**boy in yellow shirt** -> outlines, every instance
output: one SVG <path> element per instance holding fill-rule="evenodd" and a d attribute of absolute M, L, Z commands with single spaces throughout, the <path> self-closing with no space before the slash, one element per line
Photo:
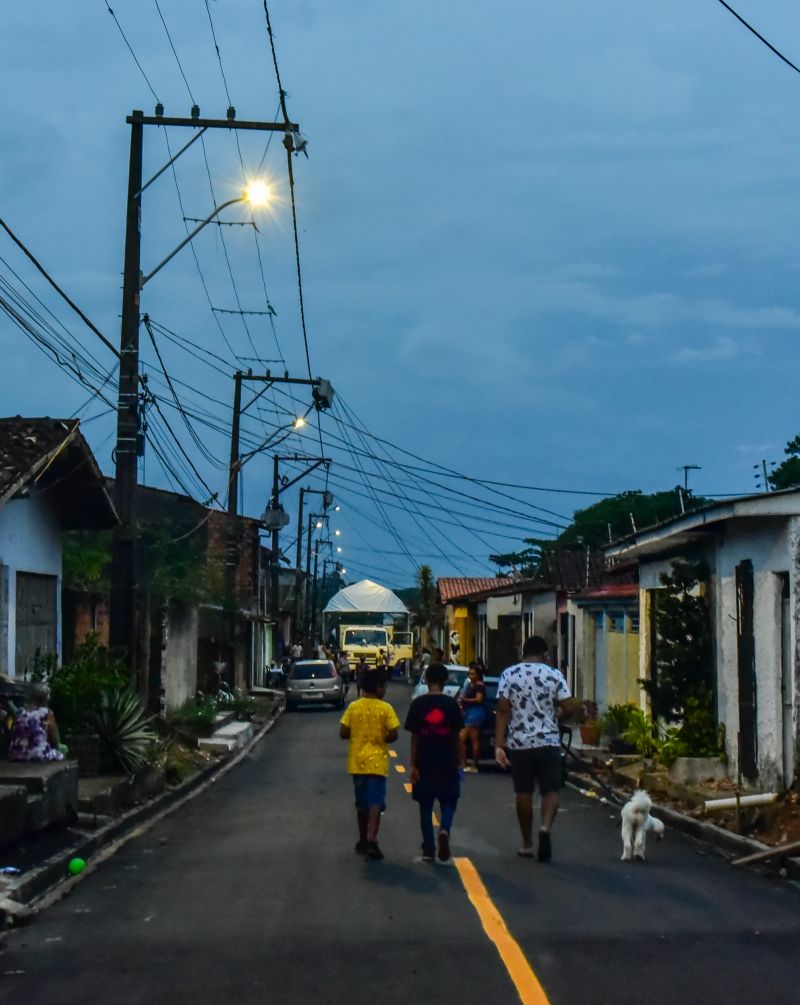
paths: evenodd
<path fill-rule="evenodd" d="M 400 724 L 395 711 L 389 703 L 383 700 L 386 692 L 386 675 L 384 671 L 368 670 L 363 675 L 362 690 L 363 696 L 348 706 L 340 724 L 340 737 L 349 740 L 348 771 L 353 778 L 359 835 L 355 852 L 375 861 L 384 858 L 377 841 L 381 815 L 386 799 L 386 778 L 388 774 L 388 744 L 396 741 Z"/>

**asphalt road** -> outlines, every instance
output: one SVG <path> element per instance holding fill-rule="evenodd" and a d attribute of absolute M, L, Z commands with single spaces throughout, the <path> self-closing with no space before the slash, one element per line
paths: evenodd
<path fill-rule="evenodd" d="M 242 763 L 202 795 L 125 847 L 27 928 L 12 932 L 0 949 L 0 1003 L 56 1005 L 167 1003 L 174 1005 L 340 1002 L 350 1005 L 475 1002 L 507 1005 L 521 1001 L 510 973 L 520 980 L 526 1005 L 710 1004 L 762 1000 L 772 1005 L 795 1005 L 800 999 L 800 896 L 793 885 L 739 871 L 670 830 L 662 843 L 651 845 L 647 864 L 621 863 L 618 825 L 606 807 L 567 792 L 554 834 L 554 861 L 545 865 L 516 857 L 518 843 L 510 779 L 495 771 L 467 778 L 453 833 L 453 854 L 471 862 L 524 958 L 508 968 L 490 940 L 461 877 L 470 867 L 421 863 L 415 806 L 403 788 L 408 776 L 392 769 L 381 837 L 387 860 L 367 863 L 352 852 L 356 837 L 351 790 L 335 712 L 313 708 L 285 716 Z M 393 684 L 389 696 L 402 718 L 409 698 L 405 685 Z M 396 766 L 406 762 L 408 738 L 400 736 Z M 534 975 L 525 984 L 525 958 Z"/>

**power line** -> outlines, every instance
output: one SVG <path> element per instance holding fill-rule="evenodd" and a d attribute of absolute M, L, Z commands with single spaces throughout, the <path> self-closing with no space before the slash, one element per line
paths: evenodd
<path fill-rule="evenodd" d="M 130 52 L 133 59 L 156 102 L 160 101 L 149 79 L 135 53 L 121 25 L 114 12 L 110 6 L 108 0 L 104 0 L 107 9 L 115 22 L 123 40 Z"/>
<path fill-rule="evenodd" d="M 717 1 L 727 10 L 749 31 L 780 59 L 794 71 L 800 74 L 800 68 L 790 60 L 761 34 L 758 31 L 724 0 Z"/>

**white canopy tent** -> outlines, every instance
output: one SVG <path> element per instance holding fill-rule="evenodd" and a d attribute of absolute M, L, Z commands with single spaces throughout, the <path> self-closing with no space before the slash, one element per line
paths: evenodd
<path fill-rule="evenodd" d="M 335 613 L 340 614 L 352 612 L 398 615 L 408 615 L 409 611 L 405 604 L 390 590 L 368 579 L 364 579 L 341 590 L 330 600 L 324 610 L 325 615 Z"/>

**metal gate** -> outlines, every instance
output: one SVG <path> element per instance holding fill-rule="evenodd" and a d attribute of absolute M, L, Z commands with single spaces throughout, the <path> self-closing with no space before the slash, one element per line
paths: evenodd
<path fill-rule="evenodd" d="M 490 673 L 499 674 L 504 669 L 519 662 L 521 658 L 521 618 L 517 615 L 500 615 L 498 619 L 498 629 L 488 631 L 488 654 L 487 663 Z"/>
<path fill-rule="evenodd" d="M 36 658 L 56 653 L 57 577 L 18 572 L 16 576 L 16 616 L 15 675 L 21 678 L 28 678 L 34 668 Z"/>

